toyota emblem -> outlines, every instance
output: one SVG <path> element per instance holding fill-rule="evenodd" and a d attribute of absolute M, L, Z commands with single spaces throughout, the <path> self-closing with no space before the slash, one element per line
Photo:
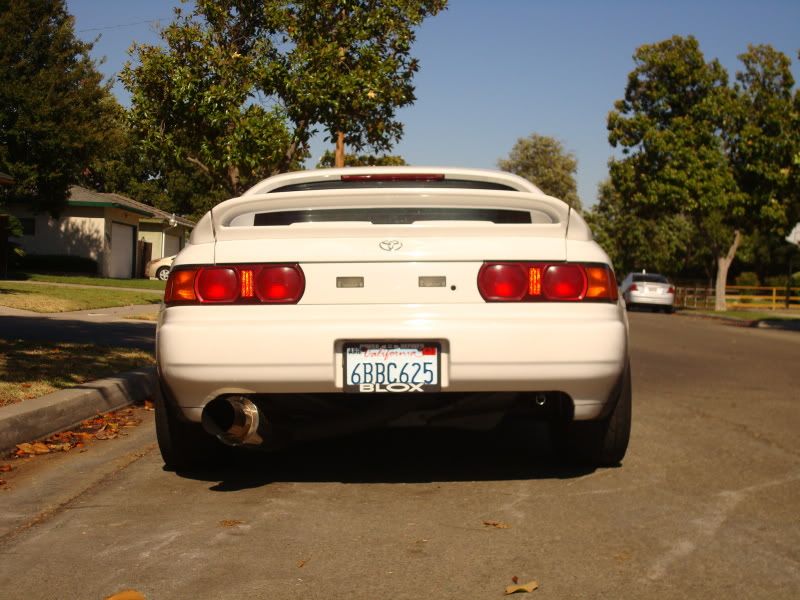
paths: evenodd
<path fill-rule="evenodd" d="M 403 244 L 398 240 L 384 240 L 379 243 L 380 248 L 385 251 L 395 251 L 401 249 Z"/>

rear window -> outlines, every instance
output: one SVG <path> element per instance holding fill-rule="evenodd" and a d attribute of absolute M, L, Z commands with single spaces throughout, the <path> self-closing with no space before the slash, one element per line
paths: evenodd
<path fill-rule="evenodd" d="M 374 224 L 404 225 L 422 221 L 479 221 L 500 224 L 552 223 L 550 217 L 542 212 L 505 209 L 444 207 L 378 207 L 374 208 L 310 209 L 256 213 L 254 217 L 253 226 L 285 226 L 297 223 L 346 222 L 368 222 Z"/>
<path fill-rule="evenodd" d="M 633 274 L 633 282 L 659 283 L 668 283 L 668 279 L 662 275 L 658 274 Z"/>
<path fill-rule="evenodd" d="M 273 189 L 269 193 L 304 191 L 387 188 L 449 188 L 506 191 L 518 191 L 514 188 L 501 183 L 455 179 L 407 180 L 337 180 L 314 181 L 303 183 L 291 184 Z"/>

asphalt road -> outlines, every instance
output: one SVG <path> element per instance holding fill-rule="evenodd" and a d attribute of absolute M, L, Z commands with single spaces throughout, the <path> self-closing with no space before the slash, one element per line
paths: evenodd
<path fill-rule="evenodd" d="M 0 595 L 5 599 L 102 598 L 125 589 L 139 589 L 149 600 L 194 598 L 335 599 L 500 598 L 512 579 L 540 582 L 530 598 L 800 598 L 800 333 L 736 327 L 706 320 L 638 313 L 631 315 L 634 386 L 634 431 L 628 454 L 621 468 L 582 472 L 562 466 L 549 454 L 546 436 L 540 430 L 506 431 L 493 436 L 400 431 L 326 442 L 242 464 L 238 469 L 183 476 L 164 471 L 153 441 L 152 413 L 143 413 L 148 421 L 123 439 L 95 444 L 90 451 L 35 458 L 9 474 L 0 494 Z"/>

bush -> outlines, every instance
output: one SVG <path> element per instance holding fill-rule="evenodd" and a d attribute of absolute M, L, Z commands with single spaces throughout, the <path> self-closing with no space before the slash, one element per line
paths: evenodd
<path fill-rule="evenodd" d="M 755 272 L 743 272 L 735 277 L 735 285 L 740 286 L 760 286 L 758 276 Z"/>
<path fill-rule="evenodd" d="M 19 270 L 26 271 L 52 273 L 77 273 L 93 275 L 98 275 L 98 266 L 97 261 L 85 257 L 61 255 L 38 255 L 28 254 L 19 258 L 16 265 Z"/>
<path fill-rule="evenodd" d="M 773 287 L 784 288 L 787 286 L 787 275 L 781 275 L 779 276 L 771 276 L 766 278 L 766 285 Z M 792 276 L 790 285 L 793 287 L 800 287 L 800 272 L 795 272 Z"/>

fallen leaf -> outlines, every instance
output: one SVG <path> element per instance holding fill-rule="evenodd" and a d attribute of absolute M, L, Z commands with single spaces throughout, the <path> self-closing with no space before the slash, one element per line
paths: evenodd
<path fill-rule="evenodd" d="M 219 522 L 219 526 L 228 528 L 233 527 L 235 527 L 244 523 L 243 521 L 232 519 L 226 519 Z"/>
<path fill-rule="evenodd" d="M 134 590 L 124 590 L 124 591 L 114 594 L 105 598 L 104 600 L 146 600 L 145 596 L 139 592 Z"/>
<path fill-rule="evenodd" d="M 311 559 L 301 559 L 297 561 L 297 568 L 301 568 L 305 566 L 310 560 Z"/>
<path fill-rule="evenodd" d="M 504 594 L 508 595 L 516 593 L 530 593 L 538 588 L 538 581 L 532 581 L 522 585 L 511 585 L 506 587 Z"/>
<path fill-rule="evenodd" d="M 0 464 L 0 472 L 9 472 L 13 470 L 13 469 L 12 465 L 8 464 Z"/>
<path fill-rule="evenodd" d="M 34 453 L 32 444 L 28 443 L 22 443 L 16 445 L 17 449 L 17 455 L 24 454 L 32 454 Z"/>
<path fill-rule="evenodd" d="M 0 479 L 0 486 L 6 485 L 6 480 L 2 479 Z"/>
<path fill-rule="evenodd" d="M 50 452 L 50 450 L 47 445 L 41 442 L 37 442 L 32 445 L 32 449 L 34 454 L 46 454 Z"/>
<path fill-rule="evenodd" d="M 70 443 L 59 443 L 55 444 L 48 444 L 48 448 L 53 451 L 67 451 L 71 450 L 72 446 Z"/>
<path fill-rule="evenodd" d="M 154 410 L 154 404 L 152 400 L 145 400 L 144 403 L 144 409 L 150 411 Z"/>
<path fill-rule="evenodd" d="M 484 526 L 491 527 L 499 529 L 509 529 L 510 525 L 506 524 L 506 523 L 494 520 L 484 520 L 483 523 Z"/>
<path fill-rule="evenodd" d="M 511 578 L 513 583 L 516 584 L 518 583 L 518 577 L 516 576 L 512 576 L 512 578 Z"/>

